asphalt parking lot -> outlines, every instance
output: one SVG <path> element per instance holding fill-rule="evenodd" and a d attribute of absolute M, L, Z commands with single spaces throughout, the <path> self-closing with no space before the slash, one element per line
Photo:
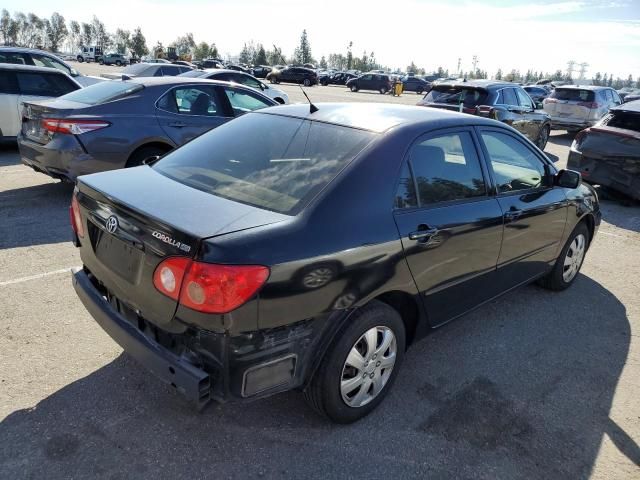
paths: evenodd
<path fill-rule="evenodd" d="M 376 412 L 355 425 L 331 426 L 309 409 L 296 391 L 247 404 L 214 405 L 199 414 L 134 362 L 97 326 L 75 296 L 68 269 L 81 263 L 71 242 L 68 209 L 72 188 L 22 166 L 16 149 L 10 146 L 0 149 L 0 461 L 1 478 L 207 478 L 531 478 L 640 478 L 640 208 L 602 201 L 603 222 L 576 283 L 567 292 L 551 293 L 534 286 L 523 288 L 441 328 L 409 350 L 393 390 Z M 414 104 L 419 97 L 408 93 L 399 98 L 374 93 L 350 93 L 343 87 L 314 87 L 307 90 L 314 101 L 390 101 Z M 562 132 L 553 133 L 546 151 L 559 166 L 565 165 L 571 138 Z M 294 102 L 305 100 L 297 86 L 281 85 Z"/>

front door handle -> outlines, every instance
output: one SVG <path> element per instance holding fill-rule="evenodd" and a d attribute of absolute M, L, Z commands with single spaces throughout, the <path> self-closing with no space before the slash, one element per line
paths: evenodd
<path fill-rule="evenodd" d="M 412 232 L 408 234 L 409 240 L 419 241 L 423 241 L 428 239 L 438 233 L 438 228 L 429 228 L 427 229 L 423 229 Z"/>
<path fill-rule="evenodd" d="M 168 126 L 178 128 L 182 128 L 187 126 L 187 124 L 182 122 L 172 122 L 168 124 Z"/>

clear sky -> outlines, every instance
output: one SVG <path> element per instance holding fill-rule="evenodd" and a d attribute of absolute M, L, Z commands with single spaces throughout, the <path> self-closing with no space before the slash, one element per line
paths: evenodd
<path fill-rule="evenodd" d="M 53 2 L 42 0 L 4 0 L 0 6 L 11 11 L 32 12 L 40 16 L 49 16 L 55 9 L 68 20 L 89 21 L 95 13 L 112 32 L 117 28 L 132 29 L 140 25 L 150 47 L 159 40 L 166 45 L 182 33 L 193 32 L 196 41 L 215 42 L 222 54 L 238 55 L 245 41 L 261 42 L 269 49 L 275 42 L 287 56 L 293 52 L 303 28 L 307 30 L 315 59 L 333 52 L 346 53 L 347 44 L 352 40 L 354 55 L 361 55 L 363 50 L 374 51 L 378 61 L 391 67 L 406 67 L 411 61 L 430 71 L 440 66 L 454 71 L 459 56 L 464 70 L 470 70 L 473 55 L 478 55 L 478 66 L 493 75 L 500 66 L 506 73 L 512 69 L 553 71 L 566 68 L 568 60 L 590 63 L 587 78 L 598 71 L 626 78 L 629 74 L 640 78 L 640 0 L 613 1 L 517 0 L 453 1 L 439 0 L 369 1 L 343 0 L 112 0 L 106 2 L 71 0 Z"/>

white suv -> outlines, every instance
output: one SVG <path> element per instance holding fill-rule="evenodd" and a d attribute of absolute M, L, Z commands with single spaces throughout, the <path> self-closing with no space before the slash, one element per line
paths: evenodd
<path fill-rule="evenodd" d="M 82 88 L 80 84 L 68 75 L 59 70 L 53 68 L 35 67 L 22 65 L 0 64 L 0 140 L 15 139 L 22 125 L 21 104 L 26 101 L 44 100 L 60 96 Z"/>
<path fill-rule="evenodd" d="M 602 117 L 608 113 L 609 109 L 622 103 L 621 99 L 615 90 L 609 87 L 589 86 L 562 86 L 556 88 L 543 102 L 544 111 L 550 116 L 552 128 L 570 131 L 578 131 L 596 124 Z"/>

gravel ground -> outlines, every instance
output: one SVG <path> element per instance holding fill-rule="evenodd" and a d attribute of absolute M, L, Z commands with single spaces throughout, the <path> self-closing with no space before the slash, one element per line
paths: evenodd
<path fill-rule="evenodd" d="M 604 223 L 588 254 L 583 270 L 571 290 L 554 294 L 533 286 L 522 288 L 438 330 L 410 350 L 391 393 L 375 413 L 357 424 L 340 427 L 323 422 L 306 405 L 295 391 L 248 404 L 215 405 L 198 414 L 136 364 L 91 320 L 72 290 L 68 269 L 81 263 L 69 239 L 68 205 L 71 188 L 21 166 L 15 147 L 0 149 L 0 437 L 0 478 L 167 478 L 176 477 L 255 478 L 303 477 L 308 478 L 640 478 L 640 209 L 603 201 Z M 419 96 L 407 93 L 399 99 L 377 94 L 351 93 L 340 87 L 315 87 L 308 90 L 314 101 L 391 101 L 413 104 Z M 555 132 L 546 151 L 561 167 L 566 161 L 570 137 Z M 284 86 L 294 102 L 302 100 L 298 86 Z"/>

